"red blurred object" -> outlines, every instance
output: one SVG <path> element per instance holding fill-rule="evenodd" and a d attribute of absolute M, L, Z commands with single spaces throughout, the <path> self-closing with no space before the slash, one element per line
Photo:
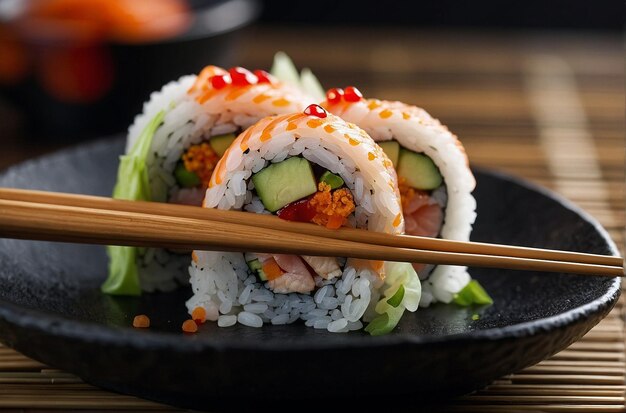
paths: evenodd
<path fill-rule="evenodd" d="M 257 0 L 0 0 L 0 98 L 15 106 L 22 133 L 31 139 L 76 140 L 117 133 L 125 129 L 153 91 L 158 90 L 166 83 L 187 74 L 195 73 L 208 64 L 231 67 L 241 32 L 259 15 L 261 3 Z"/>
<path fill-rule="evenodd" d="M 16 83 L 22 80 L 28 72 L 29 64 L 28 54 L 25 45 L 19 39 L 17 35 L 6 27 L 0 26 L 0 55 L 3 58 L 0 58 L 0 84 L 4 83 L 8 84 L 12 83 Z"/>
<path fill-rule="evenodd" d="M 110 90 L 113 80 L 113 65 L 108 49 L 96 46 L 89 46 L 83 47 L 79 46 L 72 48 L 61 48 L 47 51 L 39 63 L 37 74 L 44 88 L 52 95 L 60 101 L 77 102 L 89 102 L 97 100 Z"/>
<path fill-rule="evenodd" d="M 25 35 L 45 38 L 64 38 L 74 41 L 113 40 L 127 43 L 142 43 L 171 37 L 181 33 L 189 27 L 191 17 L 186 0 L 39 0 L 29 2 L 24 13 L 15 24 L 25 30 Z"/>
<path fill-rule="evenodd" d="M 22 13 L 0 32 L 0 48 L 3 58 L 0 67 L 0 82 L 13 83 L 22 79 L 29 70 L 33 70 L 45 90 L 56 99 L 63 102 L 87 103 L 98 100 L 110 90 L 114 75 L 110 53 L 103 45 L 111 41 L 127 43 L 140 43 L 160 40 L 177 35 L 188 29 L 191 19 L 187 4 L 184 0 L 38 0 L 28 2 Z"/>

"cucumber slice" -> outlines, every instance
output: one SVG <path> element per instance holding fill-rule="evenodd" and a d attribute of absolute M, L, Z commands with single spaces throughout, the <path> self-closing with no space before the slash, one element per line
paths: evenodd
<path fill-rule="evenodd" d="M 339 188 L 344 185 L 344 183 L 343 179 L 339 176 L 330 172 L 331 171 L 326 171 L 321 175 L 320 180 L 320 182 L 323 182 L 329 185 L 332 190 Z"/>
<path fill-rule="evenodd" d="M 430 190 L 435 189 L 443 183 L 443 179 L 437 167 L 428 156 L 411 151 L 402 148 L 400 151 L 397 169 L 398 176 L 404 178 L 407 184 L 417 189 L 424 190 Z"/>
<path fill-rule="evenodd" d="M 211 137 L 209 142 L 211 146 L 218 156 L 222 157 L 228 148 L 236 138 L 238 136 L 234 133 L 230 133 L 228 134 L 218 135 Z"/>
<path fill-rule="evenodd" d="M 399 166 L 398 165 L 398 161 L 400 149 L 400 146 L 398 142 L 394 140 L 388 140 L 390 141 L 379 142 L 378 144 L 383 150 L 387 156 L 391 161 L 395 167 Z"/>
<path fill-rule="evenodd" d="M 281 162 L 270 165 L 252 176 L 252 179 L 259 197 L 267 210 L 274 212 L 288 204 L 308 196 L 318 191 L 315 177 L 311 166 L 308 160 L 298 157 L 293 157 Z"/>
<path fill-rule="evenodd" d="M 188 171 L 185 167 L 183 163 L 178 163 L 174 171 L 174 176 L 179 185 L 184 188 L 189 188 L 197 186 L 201 184 L 201 180 L 196 173 Z"/>
<path fill-rule="evenodd" d="M 262 265 L 258 259 L 253 259 L 255 260 L 247 261 L 248 266 L 252 272 L 257 274 L 257 275 L 261 281 L 267 281 L 267 278 L 265 274 L 262 269 Z"/>

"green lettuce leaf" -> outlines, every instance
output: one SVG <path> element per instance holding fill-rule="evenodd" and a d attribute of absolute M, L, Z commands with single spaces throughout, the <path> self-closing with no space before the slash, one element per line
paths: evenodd
<path fill-rule="evenodd" d="M 298 88 L 303 92 L 309 95 L 320 103 L 325 97 L 325 91 L 318 79 L 309 68 L 304 68 L 299 74 L 292 60 L 286 53 L 280 51 L 275 54 L 273 64 L 270 73 L 282 82 L 290 84 Z"/>
<path fill-rule="evenodd" d="M 454 300 L 455 303 L 462 306 L 469 306 L 473 304 L 482 305 L 493 304 L 493 300 L 484 289 L 477 280 L 471 280 L 460 292 L 455 295 Z"/>
<path fill-rule="evenodd" d="M 163 120 L 165 112 L 161 111 L 151 120 L 131 149 L 127 154 L 121 156 L 118 170 L 117 181 L 113 191 L 113 197 L 119 199 L 142 201 L 151 201 L 151 193 L 146 162 L 155 132 Z M 136 296 L 140 295 L 141 291 L 136 263 L 138 248 L 126 246 L 108 246 L 107 251 L 109 258 L 109 267 L 108 278 L 100 288 L 104 293 L 116 295 L 131 295 Z"/>
<path fill-rule="evenodd" d="M 417 310 L 421 296 L 421 284 L 416 272 L 410 263 L 386 262 L 386 275 L 383 296 L 376 305 L 375 310 L 378 315 L 366 326 L 365 331 L 374 336 L 387 334 L 393 330 L 399 322 L 406 309 L 412 312 Z"/>
<path fill-rule="evenodd" d="M 390 298 L 387 301 L 388 304 L 394 307 L 398 307 L 401 304 L 404 297 L 405 290 L 403 285 L 400 285 L 396 293 Z"/>

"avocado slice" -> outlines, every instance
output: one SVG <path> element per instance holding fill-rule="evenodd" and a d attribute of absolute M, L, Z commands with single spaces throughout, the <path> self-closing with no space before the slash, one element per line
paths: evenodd
<path fill-rule="evenodd" d="M 399 158 L 397 169 L 398 176 L 404 178 L 407 184 L 415 188 L 423 190 L 431 190 L 437 188 L 442 184 L 443 180 L 438 168 L 428 156 L 421 154 L 403 148 L 400 149 Z"/>
<path fill-rule="evenodd" d="M 174 171 L 174 176 L 179 185 L 184 188 L 189 188 L 197 186 L 201 184 L 201 181 L 197 174 L 194 173 L 187 170 L 182 162 L 179 162 L 176 167 Z"/>
<path fill-rule="evenodd" d="M 212 136 L 209 142 L 211 146 L 220 158 L 222 157 L 228 148 L 236 138 L 238 136 L 234 133 L 227 134 Z"/>
<path fill-rule="evenodd" d="M 274 212 L 288 204 L 310 195 L 317 191 L 317 187 L 316 180 L 311 165 L 308 160 L 298 157 L 293 157 L 280 162 L 272 164 L 268 166 L 252 176 L 252 179 L 259 197 L 267 210 Z"/>
<path fill-rule="evenodd" d="M 323 182 L 329 185 L 332 190 L 336 189 L 341 187 L 344 183 L 343 179 L 338 175 L 334 174 L 329 171 L 325 171 L 321 176 L 320 178 L 320 182 Z"/>
<path fill-rule="evenodd" d="M 387 156 L 391 161 L 395 167 L 399 166 L 398 165 L 398 160 L 399 156 L 400 146 L 398 142 L 394 140 L 388 140 L 390 141 L 379 142 L 378 144 L 383 150 Z"/>
<path fill-rule="evenodd" d="M 267 281 L 267 278 L 265 274 L 262 269 L 262 265 L 259 259 L 254 259 L 250 261 L 247 261 L 248 266 L 252 272 L 257 274 L 261 281 Z"/>

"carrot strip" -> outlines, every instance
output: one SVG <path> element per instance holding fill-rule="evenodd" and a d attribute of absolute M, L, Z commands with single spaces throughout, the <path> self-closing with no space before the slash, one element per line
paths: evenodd
<path fill-rule="evenodd" d="M 283 274 L 282 270 L 273 258 L 271 258 L 264 262 L 262 266 L 262 269 L 267 278 L 268 281 L 278 278 Z"/>

